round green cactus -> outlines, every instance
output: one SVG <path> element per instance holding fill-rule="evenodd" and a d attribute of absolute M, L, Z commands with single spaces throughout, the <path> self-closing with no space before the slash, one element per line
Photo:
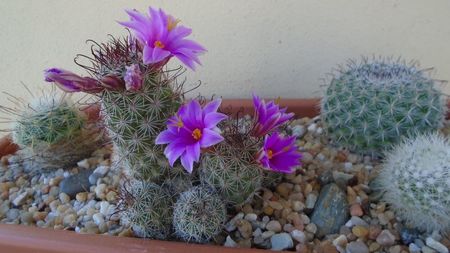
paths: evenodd
<path fill-rule="evenodd" d="M 219 195 L 214 192 L 211 188 L 203 186 L 197 186 L 181 194 L 174 207 L 173 224 L 174 224 L 175 234 L 181 239 L 188 242 L 192 242 L 205 243 L 211 240 L 215 236 L 219 234 L 227 217 L 225 205 Z"/>
<path fill-rule="evenodd" d="M 386 154 L 386 159 L 381 172 L 375 181 L 379 185 L 381 189 L 385 190 L 384 199 L 399 216 L 412 226 L 421 229 L 429 231 L 439 230 L 443 232 L 449 232 L 450 226 L 450 145 L 449 140 L 437 134 L 421 135 L 414 139 L 405 140 L 391 151 Z"/>
<path fill-rule="evenodd" d="M 353 151 L 366 154 L 381 155 L 386 148 L 399 142 L 402 137 L 435 131 L 442 125 L 446 109 L 441 92 L 436 89 L 434 80 L 429 77 L 425 71 L 419 69 L 414 65 L 406 65 L 399 62 L 385 61 L 376 61 L 370 62 L 365 60 L 360 64 L 353 62 L 341 71 L 340 75 L 333 79 L 327 89 L 321 104 L 321 110 L 322 118 L 329 136 L 334 142 Z"/>
<path fill-rule="evenodd" d="M 203 154 L 199 172 L 201 182 L 210 186 L 216 189 L 228 205 L 241 205 L 250 200 L 254 194 L 261 186 L 263 178 L 263 171 L 258 165 L 251 162 L 250 160 L 249 154 L 225 142 L 222 142 L 216 146 L 215 152 Z"/>
<path fill-rule="evenodd" d="M 165 239 L 170 236 L 172 219 L 172 198 L 163 188 L 153 183 L 144 181 L 133 180 L 130 184 L 129 189 L 123 191 L 123 202 L 125 205 L 121 217 L 123 223 L 130 224 L 135 234 L 139 237 L 161 239 Z"/>
<path fill-rule="evenodd" d="M 53 92 L 41 97 L 29 105 L 25 106 L 23 111 L 19 112 L 12 131 L 13 141 L 21 147 L 21 149 L 18 154 L 22 156 L 27 167 L 34 169 L 47 169 L 62 168 L 73 165 L 77 162 L 87 157 L 99 147 L 102 135 L 97 127 L 87 122 L 87 117 L 64 96 L 59 96 L 56 92 Z"/>

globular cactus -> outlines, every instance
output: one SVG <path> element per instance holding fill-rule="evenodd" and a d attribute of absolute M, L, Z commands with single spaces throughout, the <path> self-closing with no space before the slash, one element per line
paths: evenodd
<path fill-rule="evenodd" d="M 174 197 L 178 197 L 181 193 L 186 191 L 192 188 L 197 179 L 197 173 L 190 174 L 185 171 L 183 167 L 177 165 L 173 168 L 167 169 L 164 178 L 162 185 L 163 188 Z"/>
<path fill-rule="evenodd" d="M 253 162 L 254 158 L 251 157 L 254 153 L 239 149 L 235 145 L 231 145 L 225 141 L 216 146 L 214 151 L 210 153 L 205 153 L 202 158 L 199 173 L 201 182 L 210 186 L 216 189 L 228 205 L 232 205 L 236 206 L 241 205 L 249 201 L 260 187 L 263 179 L 263 171 L 260 166 L 259 166 Z"/>
<path fill-rule="evenodd" d="M 174 206 L 173 222 L 176 236 L 184 241 L 191 242 L 205 243 L 211 240 L 215 236 L 219 234 L 227 217 L 225 205 L 219 195 L 214 192 L 211 188 L 204 186 L 197 186 L 181 194 Z"/>
<path fill-rule="evenodd" d="M 382 155 L 385 148 L 397 143 L 405 136 L 413 136 L 419 133 L 425 133 L 437 130 L 442 124 L 445 114 L 446 108 L 442 94 L 436 87 L 436 81 L 430 78 L 425 71 L 418 69 L 416 65 L 407 65 L 398 61 L 382 60 L 363 60 L 360 64 L 353 62 L 349 63 L 347 68 L 341 70 L 341 74 L 332 80 L 321 102 L 321 110 L 322 118 L 329 136 L 334 142 L 353 151 L 365 154 L 376 155 Z"/>
<path fill-rule="evenodd" d="M 18 116 L 15 120 L 12 132 L 13 141 L 22 149 L 18 153 L 24 160 L 24 165 L 31 169 L 49 169 L 66 168 L 91 155 L 100 145 L 102 136 L 98 128 L 92 124 L 88 123 L 87 116 L 74 105 L 70 101 L 67 97 L 61 96 L 54 92 L 50 92 L 34 101 L 30 104 L 25 106 L 23 110 L 18 112 Z"/>
<path fill-rule="evenodd" d="M 164 239 L 168 238 L 171 232 L 172 216 L 172 207 L 173 203 L 171 197 L 162 187 L 150 182 L 144 181 L 133 180 L 129 185 L 122 190 L 122 207 L 123 209 L 121 214 L 122 223 L 128 224 L 132 227 L 133 231 L 136 236 L 145 238 Z"/>
<path fill-rule="evenodd" d="M 449 232 L 450 226 L 450 145 L 449 140 L 437 134 L 421 135 L 414 139 L 409 139 L 405 140 L 391 151 L 387 153 L 383 168 L 375 182 L 379 185 L 381 189 L 385 190 L 384 199 L 396 213 L 400 217 L 410 225 L 417 228 L 429 231 L 439 230 L 443 232 Z"/>

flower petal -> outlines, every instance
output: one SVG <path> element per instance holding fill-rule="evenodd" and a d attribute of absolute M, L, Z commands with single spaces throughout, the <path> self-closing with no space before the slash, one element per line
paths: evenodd
<path fill-rule="evenodd" d="M 203 148 L 209 147 L 218 143 L 224 140 L 224 138 L 218 133 L 207 128 L 204 128 L 203 130 L 202 137 L 200 141 L 200 146 Z"/>
<path fill-rule="evenodd" d="M 173 167 L 174 162 L 186 151 L 185 145 L 178 143 L 171 143 L 165 148 L 164 153 L 167 158 L 168 158 L 169 162 L 169 164 Z"/>
<path fill-rule="evenodd" d="M 170 130 L 166 130 L 162 132 L 156 137 L 155 144 L 167 144 L 174 141 L 176 139 L 176 135 L 174 135 Z"/>
<path fill-rule="evenodd" d="M 203 109 L 203 114 L 209 114 L 207 113 L 217 112 L 217 111 L 221 104 L 222 100 L 223 99 L 215 99 L 206 104 Z"/>
<path fill-rule="evenodd" d="M 193 163 L 195 159 L 194 156 L 194 154 L 189 154 L 188 152 L 184 152 L 181 157 L 181 161 L 182 165 L 185 169 L 187 171 L 190 173 L 192 173 L 193 169 Z"/>
<path fill-rule="evenodd" d="M 228 118 L 228 116 L 224 114 L 220 113 L 209 113 L 208 115 L 207 113 L 204 119 L 205 127 L 208 128 L 213 128 L 220 122 Z"/>

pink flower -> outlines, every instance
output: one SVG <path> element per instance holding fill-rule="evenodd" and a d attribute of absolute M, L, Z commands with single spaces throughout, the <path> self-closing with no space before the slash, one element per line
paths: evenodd
<path fill-rule="evenodd" d="M 149 12 L 150 17 L 135 10 L 128 10 L 126 11 L 130 17 L 130 21 L 124 22 L 118 22 L 123 26 L 127 27 L 133 31 L 135 36 L 143 46 L 143 62 L 146 64 L 154 64 L 160 62 L 173 56 L 177 57 L 183 64 L 194 70 L 195 68 L 195 63 L 201 64 L 197 56 L 207 50 L 199 44 L 190 40 L 184 38 L 191 34 L 191 29 L 178 25 L 179 21 L 173 17 L 165 13 L 162 9 L 157 10 L 150 7 Z"/>
<path fill-rule="evenodd" d="M 63 69 L 55 68 L 51 68 L 44 71 L 45 81 L 49 82 L 53 82 L 59 87 L 66 92 L 77 92 L 81 91 L 89 93 L 95 93 L 99 92 L 105 88 L 100 86 L 99 82 L 93 78 L 87 77 L 82 77 L 72 72 Z"/>
<path fill-rule="evenodd" d="M 273 171 L 285 173 L 294 173 L 294 167 L 301 165 L 300 158 L 301 160 L 301 155 L 297 148 L 295 144 L 295 137 L 289 137 L 285 138 L 281 137 L 277 131 L 271 135 L 267 135 L 265 138 L 263 148 L 258 152 L 257 159 L 262 166 L 269 169 Z"/>
<path fill-rule="evenodd" d="M 126 67 L 126 72 L 124 76 L 124 78 L 126 90 L 135 91 L 139 90 L 141 89 L 143 80 L 142 79 L 142 74 L 140 68 L 138 64 L 134 64 Z"/>
<path fill-rule="evenodd" d="M 218 123 L 227 118 L 227 116 L 217 111 L 221 103 L 221 99 L 217 99 L 208 103 L 202 108 L 197 100 L 193 100 L 187 104 L 181 107 L 175 116 L 170 118 L 167 125 L 168 129 L 160 133 L 157 137 L 155 143 L 158 144 L 169 144 L 164 151 L 165 156 L 167 157 L 172 167 L 174 163 L 180 156 L 183 167 L 191 174 L 194 161 L 199 163 L 201 148 L 206 148 L 214 145 L 222 141 L 223 137 L 221 136 L 217 127 Z"/>
<path fill-rule="evenodd" d="M 276 129 L 276 128 L 290 119 L 295 115 L 292 113 L 285 113 L 287 108 L 280 109 L 278 105 L 272 101 L 267 103 L 262 99 L 255 95 L 253 95 L 255 125 L 252 133 L 254 136 L 261 137 L 267 134 L 271 131 Z"/>

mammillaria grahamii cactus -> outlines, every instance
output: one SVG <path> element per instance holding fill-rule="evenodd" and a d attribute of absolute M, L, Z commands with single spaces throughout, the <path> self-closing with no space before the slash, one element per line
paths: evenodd
<path fill-rule="evenodd" d="M 385 60 L 364 60 L 359 64 L 353 61 L 332 80 L 322 100 L 321 110 L 322 118 L 330 138 L 336 143 L 353 151 L 373 155 L 381 155 L 385 148 L 397 143 L 405 136 L 413 136 L 419 133 L 425 133 L 437 130 L 441 125 L 445 116 L 446 107 L 441 92 L 437 90 L 436 81 L 430 78 L 425 70 L 421 70 L 415 65 L 407 65 L 400 62 Z"/>
<path fill-rule="evenodd" d="M 384 199 L 399 216 L 411 226 L 428 231 L 439 230 L 443 232 L 448 232 L 450 228 L 450 145 L 449 140 L 437 134 L 427 134 L 418 136 L 414 139 L 409 139 L 404 141 L 388 153 L 381 172 L 376 181 L 385 192 Z"/>
<path fill-rule="evenodd" d="M 205 243 L 209 241 L 221 231 L 223 225 L 227 218 L 226 209 L 221 198 L 210 188 L 203 186 L 197 186 L 181 194 L 174 206 L 174 212 L 173 223 L 176 235 L 184 241 L 193 242 Z"/>

